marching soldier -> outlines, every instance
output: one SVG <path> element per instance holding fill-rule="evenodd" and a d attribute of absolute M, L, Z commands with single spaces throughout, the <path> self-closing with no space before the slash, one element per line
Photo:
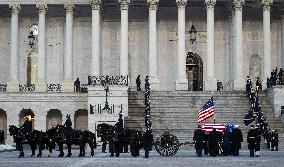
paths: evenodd
<path fill-rule="evenodd" d="M 196 153 L 198 157 L 201 157 L 202 155 L 203 148 L 205 140 L 205 134 L 203 130 L 202 132 L 202 128 L 201 125 L 198 125 L 196 130 L 194 131 L 194 135 L 193 140 L 195 144 Z"/>
<path fill-rule="evenodd" d="M 139 86 L 141 86 L 141 82 L 140 75 L 138 75 L 138 78 L 137 76 L 136 81 L 137 91 L 141 91 L 141 87 Z"/>

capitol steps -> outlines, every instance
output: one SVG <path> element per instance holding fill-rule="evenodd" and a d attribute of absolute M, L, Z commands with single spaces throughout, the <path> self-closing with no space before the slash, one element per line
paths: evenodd
<path fill-rule="evenodd" d="M 156 137 L 166 131 L 170 131 L 177 136 L 180 142 L 192 141 L 193 132 L 196 128 L 196 124 L 198 111 L 207 101 L 211 96 L 211 92 L 197 92 L 181 91 L 177 92 L 151 91 L 151 112 L 153 128 L 155 137 Z M 214 94 L 214 99 L 216 123 L 223 123 L 227 124 L 232 123 L 240 125 L 239 127 L 242 131 L 244 136 L 245 141 L 248 129 L 250 128 L 243 126 L 243 120 L 244 116 L 250 107 L 250 103 L 244 92 L 218 92 Z M 128 117 L 125 118 L 125 127 L 134 128 L 140 129 L 145 127 L 144 116 L 144 111 L 145 107 L 144 102 L 144 92 L 129 91 L 129 110 Z M 262 110 L 267 118 L 267 120 L 271 129 L 277 129 L 279 133 L 279 147 L 284 149 L 284 126 L 279 118 L 275 118 L 271 107 L 265 94 L 260 94 L 260 102 L 262 106 Z M 205 121 L 208 123 L 213 123 L 213 119 Z M 243 143 L 243 148 L 246 148 L 246 142 Z M 262 142 L 262 147 L 265 147 L 264 142 Z"/>

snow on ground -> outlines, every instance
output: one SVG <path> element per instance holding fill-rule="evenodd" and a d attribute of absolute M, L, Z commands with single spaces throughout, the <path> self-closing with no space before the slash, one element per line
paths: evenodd
<path fill-rule="evenodd" d="M 16 148 L 10 145 L 0 145 L 0 152 L 5 151 L 11 151 L 16 149 Z"/>

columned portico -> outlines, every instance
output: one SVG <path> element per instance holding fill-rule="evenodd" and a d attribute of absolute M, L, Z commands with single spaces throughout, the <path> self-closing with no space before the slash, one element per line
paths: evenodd
<path fill-rule="evenodd" d="M 176 90 L 188 90 L 188 81 L 186 77 L 186 62 L 185 43 L 185 9 L 187 2 L 187 0 L 176 0 L 176 1 L 178 8 L 178 76 L 176 82 Z"/>
<path fill-rule="evenodd" d="M 47 88 L 46 84 L 46 72 L 45 74 L 46 69 L 45 65 L 46 53 L 46 43 L 45 18 L 46 13 L 47 9 L 47 5 L 45 4 L 37 4 L 36 6 L 38 10 L 39 14 L 39 22 L 38 26 L 39 30 L 38 39 L 38 76 L 38 80 L 36 84 L 36 88 L 38 92 L 46 92 Z"/>
<path fill-rule="evenodd" d="M 215 39 L 214 41 L 214 7 L 216 3 L 216 0 L 205 0 L 205 3 L 207 11 L 207 75 L 205 83 L 205 90 L 207 91 L 211 91 L 216 90 L 215 67 L 214 58 L 215 51 L 214 48 Z"/>
<path fill-rule="evenodd" d="M 130 3 L 130 0 L 119 0 L 120 7 L 121 13 L 121 26 L 120 43 L 120 75 L 124 76 L 128 75 L 128 7 Z"/>
<path fill-rule="evenodd" d="M 267 85 L 266 86 L 267 77 L 270 77 L 271 71 L 272 70 L 271 65 L 271 35 L 270 18 L 270 14 L 271 6 L 273 2 L 273 0 L 262 0 L 263 14 L 263 41 L 264 55 L 264 59 L 263 64 L 264 62 L 264 67 L 262 79 L 262 83 L 263 89 L 266 89 Z"/>
<path fill-rule="evenodd" d="M 157 36 L 156 17 L 156 13 L 158 6 L 158 4 L 159 0 L 147 0 L 148 5 L 149 9 L 149 45 L 148 43 L 149 51 L 149 81 L 151 85 L 151 89 L 154 90 L 159 90 L 158 68 L 157 57 Z"/>
<path fill-rule="evenodd" d="M 18 15 L 20 11 L 21 7 L 17 4 L 12 4 L 14 5 L 9 5 L 9 7 L 11 10 L 11 15 L 12 13 L 11 20 L 11 38 L 10 57 L 10 66 L 9 77 L 9 81 L 7 85 L 7 91 L 12 92 L 18 92 L 19 90 L 19 84 L 17 75 L 18 69 L 18 28 Z"/>
<path fill-rule="evenodd" d="M 72 62 L 73 42 L 73 10 L 75 6 L 74 4 L 65 4 L 64 7 L 66 11 L 66 30 L 65 35 L 66 33 L 65 40 L 65 44 L 64 63 L 64 87 L 63 85 L 64 92 L 73 92 L 73 83 L 72 70 L 73 70 L 72 66 L 73 62 Z"/>
<path fill-rule="evenodd" d="M 235 17 L 235 44 L 235 57 L 234 61 L 235 65 L 235 68 L 234 73 L 235 71 L 234 80 L 234 90 L 240 90 L 238 91 L 244 90 L 245 84 L 244 74 L 243 69 L 243 40 L 242 35 L 243 37 L 242 22 L 242 7 L 245 2 L 245 0 L 234 0 L 233 5 L 234 5 Z"/>
<path fill-rule="evenodd" d="M 91 75 L 93 76 L 97 76 L 101 75 L 101 71 L 100 52 L 100 43 L 101 37 L 100 32 L 100 12 L 102 3 L 101 0 L 91 0 L 90 5 L 91 3 L 92 11 L 92 56 L 91 71 Z"/>

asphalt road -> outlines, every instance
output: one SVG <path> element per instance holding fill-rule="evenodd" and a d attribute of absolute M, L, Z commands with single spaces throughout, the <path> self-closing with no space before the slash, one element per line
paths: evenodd
<path fill-rule="evenodd" d="M 69 158 L 66 157 L 62 158 L 57 158 L 58 152 L 54 151 L 56 152 L 49 159 L 47 151 L 44 151 L 42 158 L 28 157 L 32 154 L 30 150 L 26 150 L 25 154 L 26 158 L 18 158 L 18 151 L 6 152 L 0 153 L 0 167 L 91 167 L 95 166 L 98 167 L 104 166 L 113 167 L 130 167 L 134 166 L 143 167 L 186 167 L 190 166 L 195 167 L 211 167 L 215 166 L 222 167 L 240 167 L 238 166 L 247 167 L 284 167 L 284 151 L 273 152 L 269 151 L 261 151 L 261 157 L 249 157 L 249 152 L 245 149 L 241 150 L 239 157 L 235 157 L 231 156 L 223 157 L 222 156 L 216 157 L 205 156 L 201 157 L 196 157 L 194 149 L 181 148 L 175 156 L 171 157 L 163 157 L 159 155 L 154 151 L 150 152 L 150 158 L 148 159 L 143 158 L 144 154 L 144 151 L 141 151 L 141 155 L 135 158 L 131 157 L 130 153 L 123 154 L 119 157 L 110 158 L 108 153 L 102 153 L 100 148 L 96 150 L 95 157 L 91 158 L 89 157 L 90 153 L 88 149 L 86 153 L 88 155 L 84 158 L 78 158 L 79 150 L 72 150 L 73 155 Z"/>

